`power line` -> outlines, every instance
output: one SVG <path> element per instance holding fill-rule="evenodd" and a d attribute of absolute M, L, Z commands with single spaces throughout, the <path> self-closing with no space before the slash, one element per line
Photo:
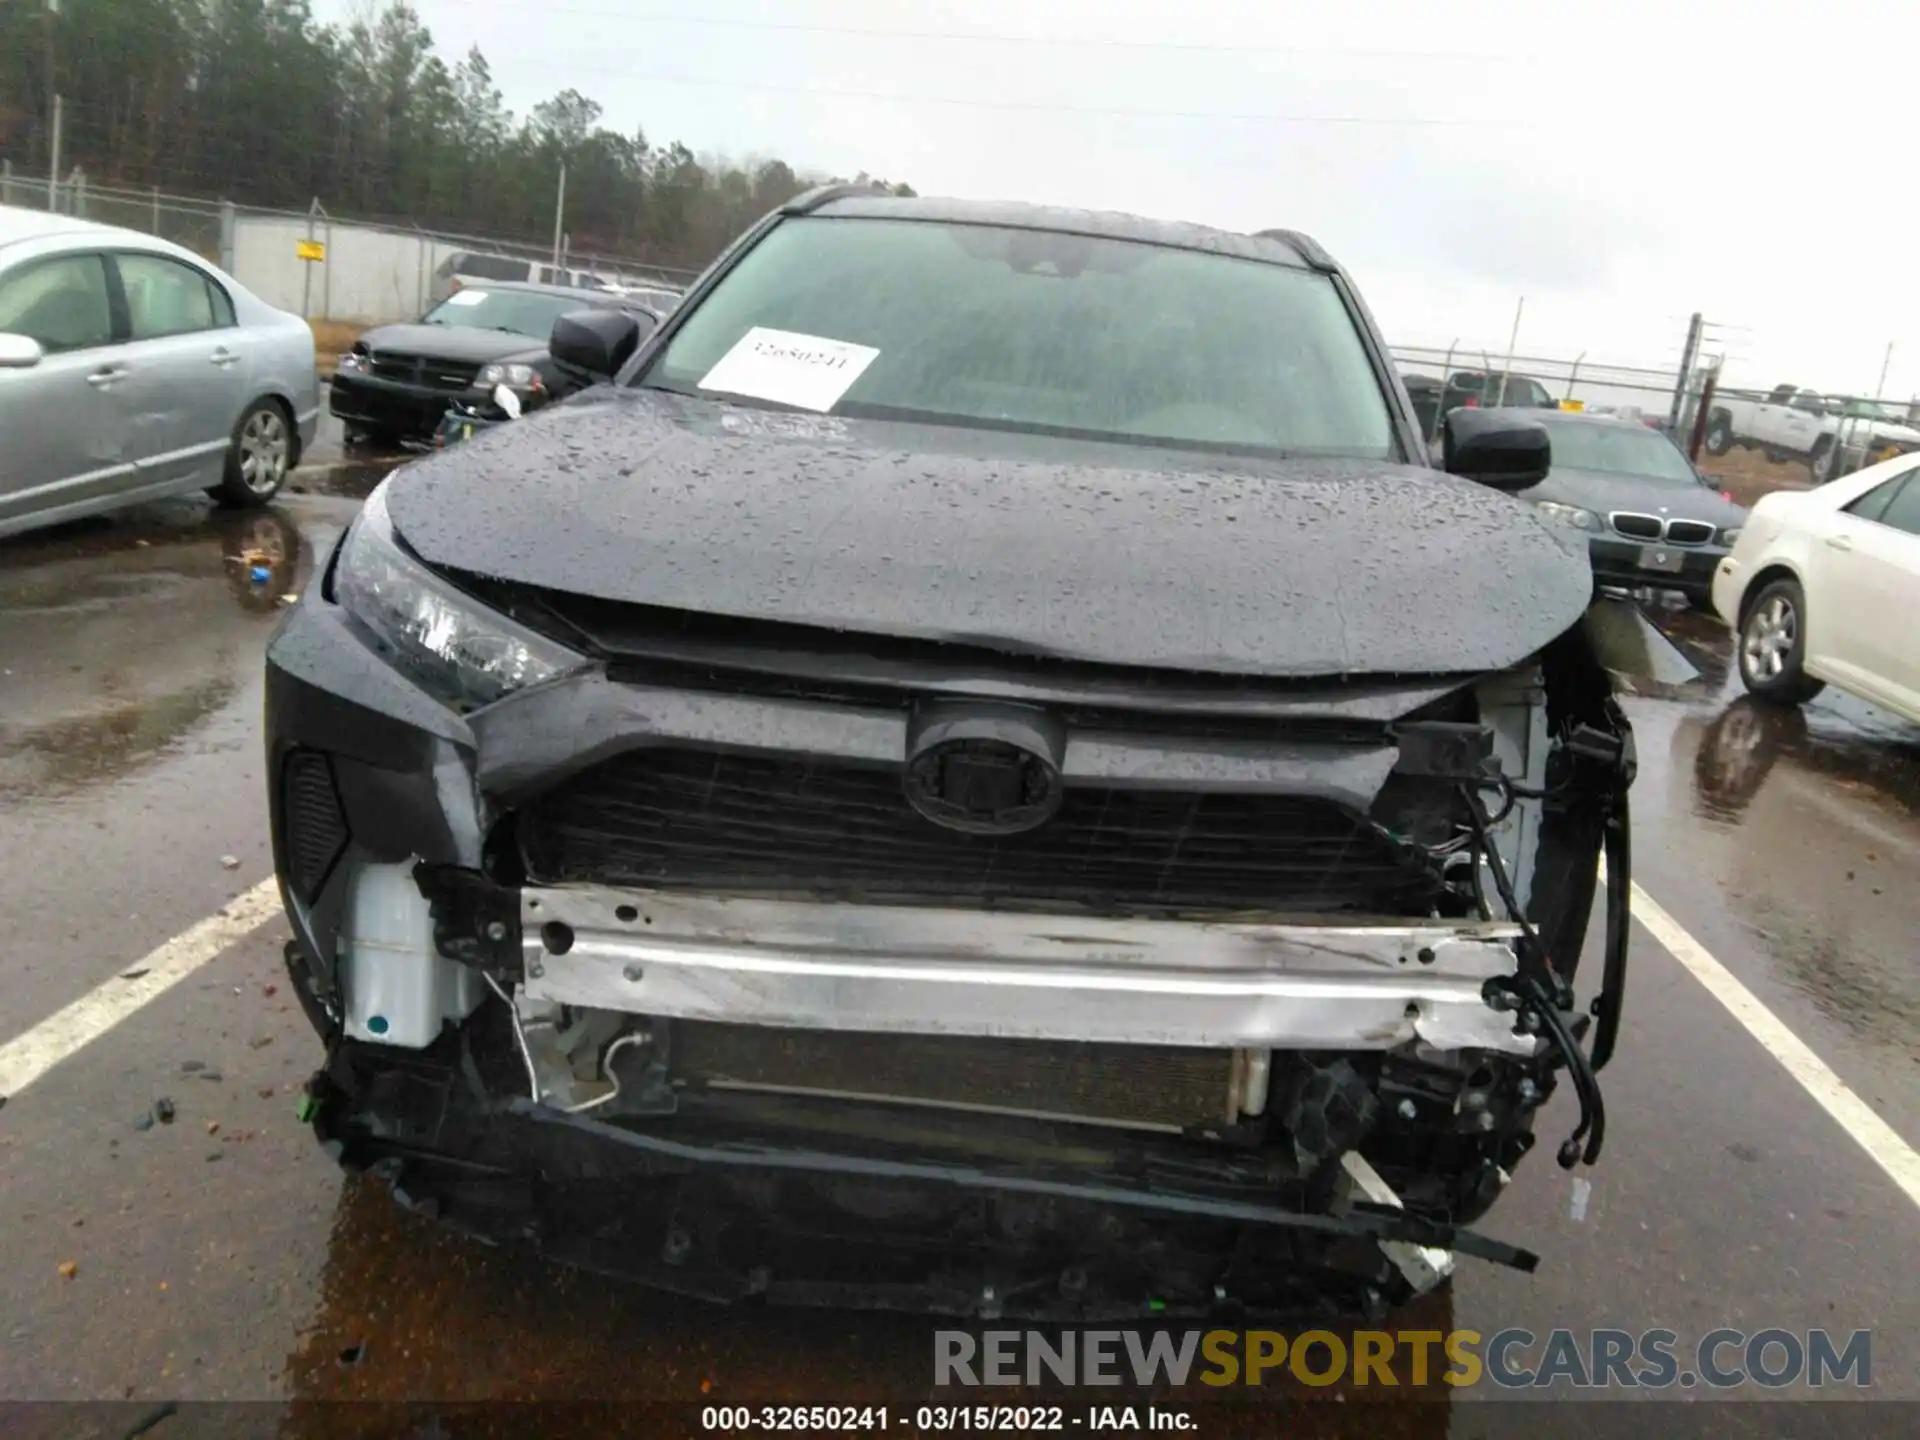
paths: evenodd
<path fill-rule="evenodd" d="M 1261 112 L 1198 111 L 1126 107 L 1082 106 L 816 86 L 792 85 L 660 72 L 642 72 L 570 61 L 564 66 L 541 66 L 536 68 L 612 75 L 633 83 L 670 84 L 836 98 L 868 99 L 902 105 L 925 104 L 965 108 L 1126 118 L 1188 119 L 1299 125 L 1400 128 L 1452 128 L 1482 130 L 1541 129 L 1539 118 L 1498 120 L 1472 118 L 1347 115 L 1307 115 Z"/>
<path fill-rule="evenodd" d="M 1174 40 L 1146 40 L 1106 37 L 1075 37 L 841 25 L 678 14 L 640 13 L 555 3 L 541 6 L 541 14 L 559 13 L 629 21 L 639 25 L 679 25 L 773 33 L 803 33 L 852 37 L 1093 49 L 1163 51 L 1250 55 L 1277 55 L 1329 59 L 1390 59 L 1428 62 L 1441 61 L 1494 64 L 1511 62 L 1522 57 L 1491 52 L 1425 51 L 1330 47 L 1320 48 Z M 477 0 L 460 0 L 467 5 Z"/>
<path fill-rule="evenodd" d="M 974 109 L 1112 118 L 1176 119 L 1358 128 L 1454 129 L 1486 131 L 1539 130 L 1554 124 L 1537 116 L 1505 118 L 1303 114 L 1067 105 L 1035 101 L 1004 100 L 756 81 L 668 72 L 636 71 L 617 66 L 570 61 L 560 64 L 533 66 L 537 72 L 574 74 L 580 72 L 611 76 L 632 84 L 658 84 L 844 99 L 865 99 L 905 106 L 922 104 Z"/>

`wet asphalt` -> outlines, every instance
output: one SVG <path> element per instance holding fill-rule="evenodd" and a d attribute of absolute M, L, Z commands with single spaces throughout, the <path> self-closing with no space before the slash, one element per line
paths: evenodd
<path fill-rule="evenodd" d="M 4 1103 L 0 1133 L 0 1400 L 614 1400 L 645 1434 L 696 1430 L 692 1409 L 645 1411 L 643 1404 L 934 1400 L 929 1321 L 718 1308 L 651 1294 L 444 1234 L 333 1167 L 294 1117 L 295 1093 L 320 1052 L 281 978 L 277 919 Z M 320 451 L 279 505 L 236 517 L 188 501 L 0 542 L 0 931 L 12 942 L 0 975 L 0 1042 L 94 988 L 271 873 L 257 731 L 262 650 L 285 598 L 297 593 L 387 462 Z M 1668 1327 L 1692 1338 L 1716 1327 L 1873 1330 L 1873 1395 L 1920 1401 L 1920 1212 L 1807 1094 L 1645 931 L 1637 931 L 1626 1031 L 1605 1083 L 1612 1126 L 1584 1219 L 1550 1153 L 1574 1115 L 1564 1086 L 1543 1120 L 1541 1146 L 1481 1228 L 1544 1256 L 1531 1278 L 1465 1261 L 1452 1289 L 1398 1322 L 1435 1328 Z M 1910 1143 L 1920 1143 L 1920 814 L 1920 730 L 1829 692 L 1800 715 L 1767 713 L 1740 698 L 1724 635 L 1709 619 L 1670 612 L 1661 624 L 1702 670 L 1699 682 L 1631 700 L 1642 768 L 1633 794 L 1637 880 Z M 1203 1434 L 1501 1434 L 1481 1399 L 1444 1390 L 1385 1402 L 1324 1391 L 1189 1393 Z M 278 1434 L 395 1433 L 364 1409 L 284 1421 Z M 1709 1433 L 1775 1433 L 1739 1400 L 1705 1402 L 1725 1416 Z M 1554 1428 L 1584 1434 L 1603 1411 L 1592 1406 Z M 173 1101 L 172 1124 L 144 1124 L 157 1098 Z M 173 1417 L 150 1434 L 215 1433 Z"/>

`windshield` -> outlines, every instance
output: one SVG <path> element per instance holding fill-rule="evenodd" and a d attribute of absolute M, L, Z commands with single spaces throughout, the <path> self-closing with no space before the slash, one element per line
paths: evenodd
<path fill-rule="evenodd" d="M 907 221 L 810 217 L 785 221 L 763 239 L 692 314 L 639 383 L 679 390 L 726 394 L 848 415 L 908 418 L 1033 433 L 1055 433 L 1244 452 L 1391 458 L 1395 445 L 1386 402 L 1343 298 L 1327 276 L 1303 269 L 1126 241 L 998 227 Z M 833 384 L 794 386 L 787 382 L 808 365 L 837 371 Z M 778 337 L 745 339 L 755 329 L 789 332 Z"/>
<path fill-rule="evenodd" d="M 1643 425 L 1569 422 L 1542 420 L 1549 432 L 1552 467 L 1668 480 L 1693 485 L 1701 482 L 1680 450 L 1662 434 Z"/>
<path fill-rule="evenodd" d="M 510 331 L 544 341 L 550 336 L 554 322 L 560 315 L 583 308 L 588 302 L 580 296 L 553 296 L 527 291 L 510 291 L 468 287 L 456 292 L 427 312 L 421 323 L 432 325 Z"/>

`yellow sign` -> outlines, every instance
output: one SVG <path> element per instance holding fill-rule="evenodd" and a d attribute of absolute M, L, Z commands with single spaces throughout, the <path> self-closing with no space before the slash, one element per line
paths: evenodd
<path fill-rule="evenodd" d="M 324 242 L 312 240 L 301 240 L 296 242 L 296 255 L 299 260 L 307 262 L 323 262 L 326 257 L 326 248 Z"/>
<path fill-rule="evenodd" d="M 1564 411 L 1575 412 L 1584 412 L 1584 401 L 1570 398 L 1559 401 L 1559 408 Z"/>

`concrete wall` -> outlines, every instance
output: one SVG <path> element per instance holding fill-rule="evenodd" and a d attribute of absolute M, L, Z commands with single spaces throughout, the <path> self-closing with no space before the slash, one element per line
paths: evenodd
<path fill-rule="evenodd" d="M 311 236 L 326 245 L 326 259 L 317 263 L 300 260 L 296 245 L 309 237 L 308 221 L 299 218 L 241 215 L 235 221 L 233 240 L 233 273 L 243 284 L 274 306 L 311 318 L 370 324 L 416 318 L 430 304 L 434 269 L 459 246 L 397 231 L 315 220 Z"/>

